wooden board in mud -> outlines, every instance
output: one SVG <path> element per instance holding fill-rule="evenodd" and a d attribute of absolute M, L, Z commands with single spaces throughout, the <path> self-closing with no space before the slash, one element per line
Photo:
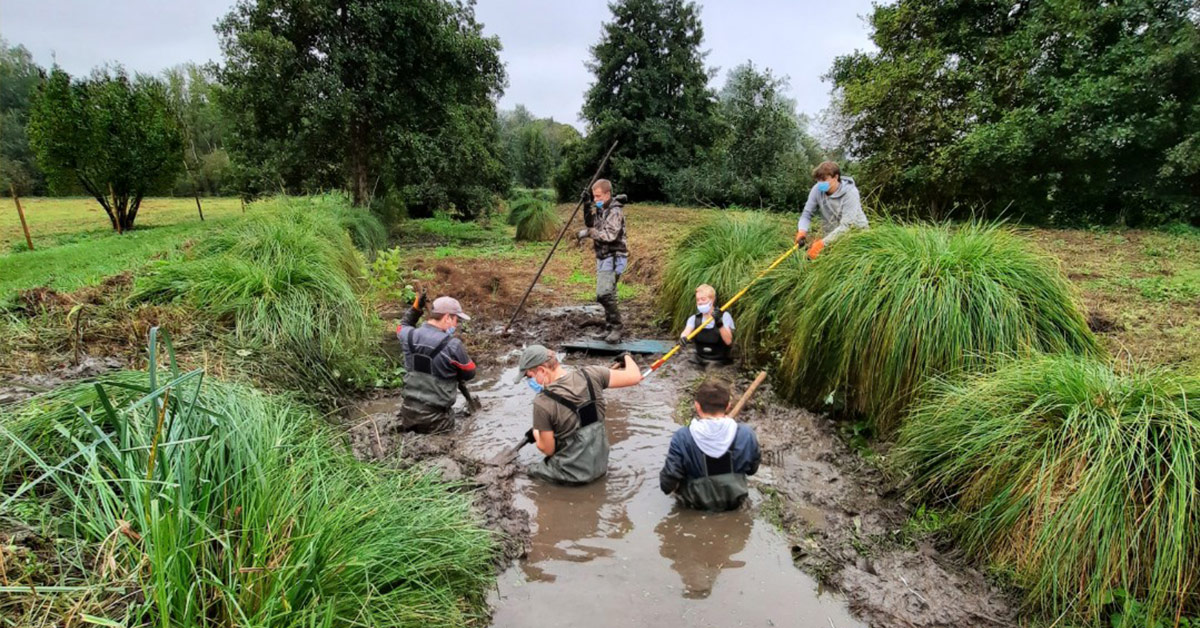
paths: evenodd
<path fill-rule="evenodd" d="M 663 354 L 670 350 L 674 345 L 663 341 L 648 339 L 638 339 L 612 344 L 599 340 L 580 339 L 561 343 L 560 349 L 567 352 L 580 352 L 592 355 L 615 355 L 627 352 L 635 354 Z"/>

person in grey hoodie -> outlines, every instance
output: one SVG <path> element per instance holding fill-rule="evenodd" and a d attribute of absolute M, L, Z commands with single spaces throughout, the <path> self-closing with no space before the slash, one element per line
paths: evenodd
<path fill-rule="evenodd" d="M 866 229 L 869 225 L 861 204 L 859 192 L 852 178 L 841 175 L 838 165 L 830 160 L 817 165 L 813 172 L 813 177 L 816 182 L 811 189 L 799 220 L 795 243 L 802 247 L 807 245 L 807 237 L 814 211 L 819 208 L 825 231 L 824 237 L 815 241 L 808 250 L 808 259 L 816 259 L 824 247 L 832 243 L 851 229 L 857 228 Z"/>

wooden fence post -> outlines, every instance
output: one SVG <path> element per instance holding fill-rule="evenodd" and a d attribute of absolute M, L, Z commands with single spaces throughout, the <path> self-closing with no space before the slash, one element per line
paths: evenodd
<path fill-rule="evenodd" d="M 204 218 L 200 199 L 198 193 L 195 193 L 194 196 L 198 211 L 200 219 L 203 223 Z"/>
<path fill-rule="evenodd" d="M 10 183 L 10 191 L 16 205 L 24 235 L 27 242 L 28 249 L 32 251 L 34 249 L 24 213 L 18 196 L 15 190 L 15 186 Z"/>

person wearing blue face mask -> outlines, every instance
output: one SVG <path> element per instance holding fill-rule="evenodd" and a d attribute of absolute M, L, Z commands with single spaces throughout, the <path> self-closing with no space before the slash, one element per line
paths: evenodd
<path fill-rule="evenodd" d="M 812 187 L 798 223 L 798 230 L 795 237 L 795 243 L 800 246 L 806 246 L 808 233 L 814 212 L 819 209 L 826 233 L 823 238 L 816 240 L 809 248 L 807 254 L 810 259 L 816 259 L 823 249 L 850 230 L 856 228 L 867 229 L 869 225 L 861 204 L 859 192 L 853 179 L 848 176 L 842 176 L 838 165 L 830 160 L 817 165 L 812 174 L 815 183 Z"/>
<path fill-rule="evenodd" d="M 431 315 L 423 325 L 417 326 L 425 308 L 426 296 L 423 289 L 397 328 L 397 337 L 403 349 L 406 374 L 400 418 L 402 430 L 423 433 L 438 433 L 450 431 L 454 425 L 453 404 L 459 392 L 459 384 L 473 379 L 477 366 L 469 356 L 461 339 L 454 335 L 460 321 L 470 320 L 457 300 L 446 295 L 433 300 Z"/>
<path fill-rule="evenodd" d="M 609 343 L 619 343 L 623 335 L 622 319 L 618 307 L 617 284 L 626 267 L 629 253 L 627 243 L 623 205 L 624 195 L 612 198 L 612 183 L 601 178 L 594 183 L 590 193 L 584 192 L 584 214 L 585 228 L 577 232 L 577 242 L 589 237 L 592 241 L 596 260 L 596 288 L 597 300 L 604 309 L 606 327 L 600 338 Z"/>
<path fill-rule="evenodd" d="M 712 318 L 691 342 L 695 345 L 695 364 L 706 368 L 710 365 L 726 365 L 732 363 L 732 350 L 734 322 L 730 314 L 717 309 L 715 288 L 707 284 L 701 284 L 696 290 L 697 314 L 689 318 L 686 326 L 681 335 L 681 342 L 686 342 L 687 337 L 708 318 Z"/>
<path fill-rule="evenodd" d="M 526 442 L 534 443 L 546 459 L 528 466 L 529 475 L 549 482 L 570 485 L 586 484 L 603 476 L 607 471 L 609 444 L 604 426 L 605 410 L 604 389 L 634 386 L 643 379 L 639 367 L 629 354 L 625 354 L 620 364 L 609 367 L 600 365 L 577 368 L 564 368 L 554 352 L 541 345 L 532 345 L 524 348 L 517 367 L 536 394 L 533 400 L 533 426 L 526 434 Z"/>

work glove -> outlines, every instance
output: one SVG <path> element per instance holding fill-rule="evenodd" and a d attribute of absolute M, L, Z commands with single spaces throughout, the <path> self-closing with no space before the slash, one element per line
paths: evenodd
<path fill-rule="evenodd" d="M 688 346 L 690 342 L 686 334 L 680 336 L 679 342 L 680 346 L 684 347 Z"/>
<path fill-rule="evenodd" d="M 628 203 L 628 199 L 627 195 L 623 194 L 619 194 L 614 197 L 614 200 L 623 205 L 624 204 Z"/>
<path fill-rule="evenodd" d="M 535 438 L 531 427 L 524 435 L 525 440 L 524 442 L 532 444 L 535 443 Z"/>
<path fill-rule="evenodd" d="M 617 357 L 616 361 L 612 364 L 610 368 L 616 370 L 623 370 L 625 367 L 625 363 L 626 357 L 632 356 L 630 352 L 625 352 Z"/>
<path fill-rule="evenodd" d="M 820 239 L 813 243 L 809 249 L 807 255 L 810 260 L 815 260 L 818 256 L 825 246 L 824 240 Z"/>
<path fill-rule="evenodd" d="M 806 246 L 806 240 L 807 232 L 803 230 L 798 230 L 795 237 L 794 242 L 798 246 L 802 247 Z"/>
<path fill-rule="evenodd" d="M 577 241 L 581 241 L 589 237 L 590 230 L 588 228 L 584 228 L 579 230 L 576 235 Z"/>
<path fill-rule="evenodd" d="M 426 290 L 423 286 L 419 291 L 413 302 L 412 307 L 413 310 L 424 311 L 427 301 L 427 295 Z"/>
<path fill-rule="evenodd" d="M 595 226 L 596 214 L 593 205 L 589 204 L 584 206 L 584 214 L 583 219 L 586 226 L 590 228 Z"/>
<path fill-rule="evenodd" d="M 592 194 L 590 190 L 584 190 L 580 196 L 580 200 L 584 205 L 586 207 L 593 204 L 593 199 Z"/>
<path fill-rule="evenodd" d="M 719 329 L 723 327 L 723 310 L 718 308 L 714 310 L 712 314 L 713 318 L 713 324 L 715 329 Z"/>

